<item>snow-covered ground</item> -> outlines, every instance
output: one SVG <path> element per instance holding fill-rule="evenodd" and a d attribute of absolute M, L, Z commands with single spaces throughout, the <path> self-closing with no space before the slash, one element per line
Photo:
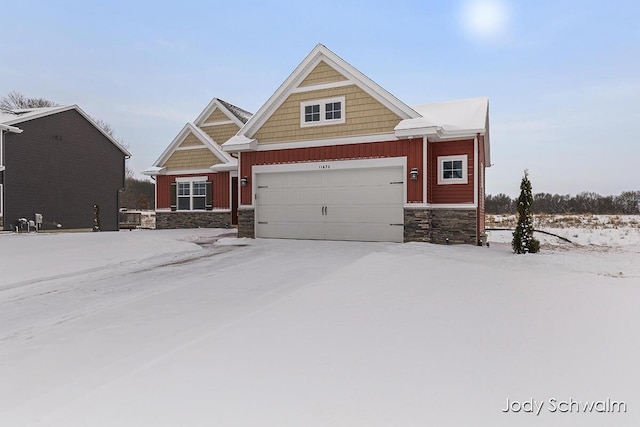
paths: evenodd
<path fill-rule="evenodd" d="M 597 246 L 562 245 L 534 255 L 516 255 L 493 234 L 491 247 L 276 240 L 230 239 L 229 230 L 187 230 L 25 235 L 0 234 L 0 426 L 386 426 L 640 426 L 640 345 L 637 328 L 640 323 L 640 244 Z M 582 410 L 585 403 L 608 400 L 625 403 L 626 413 L 604 413 Z M 515 407 L 531 400 L 540 413 L 502 412 L 509 400 Z"/>
<path fill-rule="evenodd" d="M 575 245 L 587 247 L 597 250 L 605 248 L 614 248 L 640 245 L 640 215 L 578 215 L 542 214 L 534 216 L 534 226 L 536 230 L 540 230 L 557 235 L 569 240 L 572 244 L 568 245 L 556 237 L 542 233 L 535 233 L 535 237 L 541 241 L 543 248 L 552 248 L 559 249 L 560 247 L 571 248 Z M 517 220 L 516 215 L 488 215 L 487 228 L 515 228 Z M 489 241 L 508 243 L 512 240 L 512 233 L 503 231 L 489 231 Z"/>

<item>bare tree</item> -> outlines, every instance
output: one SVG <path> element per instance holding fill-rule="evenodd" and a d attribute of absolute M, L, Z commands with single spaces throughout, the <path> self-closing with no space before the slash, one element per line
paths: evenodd
<path fill-rule="evenodd" d="M 11 91 L 0 99 L 0 110 L 9 110 L 33 108 L 50 107 L 58 106 L 59 104 L 44 98 L 30 98 L 16 91 Z"/>
<path fill-rule="evenodd" d="M 113 137 L 114 137 L 115 130 L 113 128 L 110 124 L 103 120 L 98 118 L 93 118 L 93 119 L 98 126 L 105 132 L 109 135 Z M 123 141 L 117 140 L 123 145 L 124 145 Z"/>

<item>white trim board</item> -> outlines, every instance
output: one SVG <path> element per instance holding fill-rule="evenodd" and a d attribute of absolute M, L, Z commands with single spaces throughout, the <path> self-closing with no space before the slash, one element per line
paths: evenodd
<path fill-rule="evenodd" d="M 307 148 L 338 145 L 345 145 L 367 143 L 394 141 L 400 141 L 394 134 L 376 134 L 374 135 L 367 135 L 351 137 L 325 139 L 321 140 L 298 141 L 290 142 L 257 144 L 256 151 L 266 151 L 300 148 Z"/>

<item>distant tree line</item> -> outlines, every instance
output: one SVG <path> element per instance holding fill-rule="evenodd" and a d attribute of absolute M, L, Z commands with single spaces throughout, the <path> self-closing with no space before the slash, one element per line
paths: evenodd
<path fill-rule="evenodd" d="M 564 195 L 545 193 L 534 194 L 533 198 L 532 213 L 564 214 L 640 214 L 640 191 L 625 191 L 618 195 L 610 196 L 602 196 L 594 192 L 582 192 L 576 195 Z M 516 214 L 516 200 L 505 194 L 501 193 L 496 195 L 487 195 L 485 201 L 485 209 L 487 214 Z"/>
<path fill-rule="evenodd" d="M 149 210 L 155 208 L 155 186 L 153 182 L 146 180 L 136 179 L 129 170 L 127 176 L 125 179 L 125 188 L 120 194 L 120 208 Z"/>

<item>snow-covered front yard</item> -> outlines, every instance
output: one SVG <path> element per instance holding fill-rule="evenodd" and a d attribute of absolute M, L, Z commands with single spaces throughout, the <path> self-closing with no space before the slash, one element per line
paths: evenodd
<path fill-rule="evenodd" d="M 640 244 L 577 247 L 564 245 L 533 255 L 512 255 L 507 239 L 495 233 L 490 247 L 340 242 L 235 239 L 228 229 L 25 235 L 0 234 L 0 426 L 438 426 L 640 426 L 640 338 Z"/>

